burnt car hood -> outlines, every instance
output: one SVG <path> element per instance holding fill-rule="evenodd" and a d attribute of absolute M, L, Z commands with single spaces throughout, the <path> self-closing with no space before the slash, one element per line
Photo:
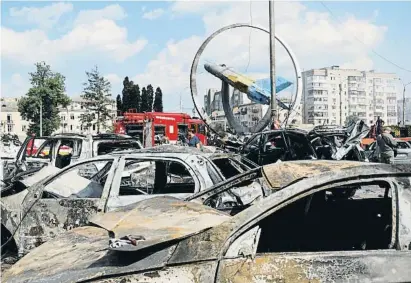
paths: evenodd
<path fill-rule="evenodd" d="M 197 203 L 183 201 L 173 197 L 166 196 L 152 198 L 103 214 L 97 215 L 89 221 L 99 227 L 103 228 L 109 232 L 111 238 L 121 238 L 130 235 L 142 239 L 135 245 L 129 245 L 118 249 L 120 250 L 135 251 L 162 243 L 180 239 L 187 237 L 219 224 L 230 218 L 227 214 Z"/>
<path fill-rule="evenodd" d="M 186 202 L 170 197 L 157 197 L 145 200 L 133 205 L 95 217 L 92 221 L 95 226 L 86 226 L 73 229 L 53 239 L 34 249 L 3 274 L 3 282 L 22 282 L 26 280 L 30 282 L 76 282 L 110 275 L 149 270 L 165 267 L 179 239 L 185 238 L 217 225 L 230 218 L 230 216 L 206 206 L 194 203 Z M 123 235 L 142 235 L 146 240 L 138 243 L 135 249 L 121 250 L 109 249 L 109 237 L 119 237 Z"/>

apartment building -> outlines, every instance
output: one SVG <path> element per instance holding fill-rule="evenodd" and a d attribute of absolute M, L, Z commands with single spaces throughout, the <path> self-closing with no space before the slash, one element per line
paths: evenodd
<path fill-rule="evenodd" d="M 97 132 L 96 120 L 92 122 L 92 126 L 88 128 L 82 125 L 80 118 L 82 114 L 86 114 L 88 111 L 84 106 L 84 100 L 79 97 L 74 97 L 68 107 L 64 108 L 59 108 L 60 122 L 60 126 L 54 133 L 66 133 L 64 132 L 87 134 L 96 134 Z M 27 131 L 29 127 L 30 121 L 24 120 L 21 116 L 17 105 L 20 98 L 1 98 L 1 106 L 0 121 L 1 131 L 4 133 L 16 134 L 20 140 L 24 140 L 27 135 Z M 110 129 L 116 117 L 116 103 L 113 99 L 107 107 L 112 117 L 106 120 L 107 128 L 101 127 L 100 132 L 106 132 Z"/>
<path fill-rule="evenodd" d="M 1 132 L 9 134 L 16 134 L 20 140 L 25 140 L 27 130 L 30 122 L 23 119 L 20 114 L 18 110 L 18 105 L 19 98 L 3 97 L 5 98 L 1 98 L 1 105 L 0 120 Z"/>
<path fill-rule="evenodd" d="M 354 69 L 342 69 L 336 66 L 326 68 L 309 70 L 302 73 L 303 85 L 303 123 L 318 125 L 323 124 L 334 124 L 343 125 L 348 117 L 352 115 L 358 117 L 363 120 L 368 124 L 373 124 L 379 116 L 389 125 L 395 125 L 398 121 L 397 96 L 398 98 L 397 77 L 395 74 L 387 73 L 377 73 L 373 71 L 362 71 Z"/>
<path fill-rule="evenodd" d="M 74 97 L 68 107 L 64 108 L 63 107 L 59 108 L 60 122 L 60 127 L 55 132 L 61 133 L 68 132 L 72 133 L 91 134 L 97 134 L 97 129 L 96 120 L 92 121 L 92 126 L 88 128 L 84 125 L 82 125 L 81 119 L 81 115 L 89 112 L 84 106 L 84 100 L 80 97 Z M 112 100 L 107 106 L 107 107 L 112 118 L 106 120 L 106 128 L 102 127 L 100 128 L 100 132 L 104 132 L 108 130 L 112 125 L 115 120 L 117 111 L 116 104 L 115 100 Z"/>

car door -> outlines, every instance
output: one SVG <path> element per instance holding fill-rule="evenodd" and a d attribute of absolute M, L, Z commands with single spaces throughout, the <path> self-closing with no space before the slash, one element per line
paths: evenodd
<path fill-rule="evenodd" d="M 288 142 L 285 137 L 283 131 L 277 131 L 275 132 L 271 132 L 264 135 L 262 140 L 259 161 L 259 165 L 265 165 L 277 162 L 278 160 L 282 161 L 292 159 L 289 157 L 290 153 L 288 149 Z"/>
<path fill-rule="evenodd" d="M 243 155 L 250 160 L 258 164 L 259 164 L 260 146 L 261 141 L 262 137 L 262 134 L 256 134 L 248 140 L 241 150 L 241 154 Z"/>
<path fill-rule="evenodd" d="M 358 180 L 330 184 L 312 190 L 308 193 L 296 194 L 291 200 L 288 195 L 276 208 L 241 226 L 244 232 L 237 232 L 235 239 L 228 240 L 230 244 L 219 265 L 216 282 L 352 282 L 410 282 L 411 250 L 407 249 L 411 236 L 404 230 L 410 227 L 402 224 L 410 221 L 401 218 L 409 216 L 409 193 L 403 194 L 408 196 L 402 207 L 398 206 L 398 188 L 404 188 L 404 183 L 392 178 Z M 408 241 L 401 246 L 399 230 L 406 235 L 401 238 Z M 406 184 L 406 191 L 410 191 L 410 186 Z"/>
<path fill-rule="evenodd" d="M 107 159 L 90 160 L 75 164 L 64 169 L 51 178 L 46 179 L 43 184 L 38 185 L 29 191 L 23 202 L 23 206 L 21 214 L 21 222 L 19 232 L 19 254 L 22 255 L 39 245 L 67 230 L 87 224 L 90 217 L 98 212 L 103 211 L 114 174 L 114 169 L 117 163 L 117 158 L 105 158 Z"/>
<path fill-rule="evenodd" d="M 120 161 L 113 180 L 113 183 L 108 200 L 106 210 L 109 211 L 149 198 L 166 195 L 172 196 L 183 199 L 200 190 L 200 181 L 194 170 L 185 162 L 179 158 L 153 157 L 130 158 L 123 157 Z"/>
<path fill-rule="evenodd" d="M 28 137 L 23 144 L 20 149 L 16 157 L 17 165 L 23 165 L 22 171 L 26 171 L 39 169 L 45 166 L 52 164 L 52 160 L 54 145 L 53 140 L 51 140 L 46 137 Z"/>
<path fill-rule="evenodd" d="M 398 146 L 397 149 L 397 155 L 394 160 L 395 162 L 395 164 L 410 164 L 411 162 L 411 149 L 410 145 L 406 142 L 401 141 L 397 141 Z"/>

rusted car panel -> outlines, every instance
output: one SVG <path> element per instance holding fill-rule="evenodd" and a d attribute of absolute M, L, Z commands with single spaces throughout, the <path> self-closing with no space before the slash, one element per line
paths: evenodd
<path fill-rule="evenodd" d="M 230 218 L 225 214 L 206 206 L 200 205 L 195 203 L 183 202 L 177 199 L 169 197 L 157 197 L 101 215 L 96 215 L 90 222 L 113 233 L 114 237 L 119 238 L 128 235 L 139 236 L 142 240 L 135 245 L 129 245 L 125 248 L 130 251 L 134 251 L 158 244 L 183 238 L 200 232 L 206 229 L 217 225 Z M 140 231 L 137 235 L 134 231 Z"/>
<path fill-rule="evenodd" d="M 130 270 L 137 271 L 160 268 L 164 266 L 174 249 L 172 245 L 157 252 L 153 251 L 137 258 L 129 257 L 123 254 L 116 256 L 118 252 L 108 251 L 107 246 L 108 234 L 106 230 L 101 228 L 87 226 L 89 227 L 79 227 L 64 234 L 58 239 L 48 242 L 31 252 L 29 257 L 24 257 L 13 266 L 13 270 L 4 274 L 2 279 L 6 282 L 16 282 L 29 281 L 49 283 L 72 282 L 76 282 L 113 275 L 116 275 L 129 272 Z M 50 272 L 51 265 L 53 271 Z M 70 265 L 70 269 L 66 268 Z"/>
<path fill-rule="evenodd" d="M 352 252 L 326 253 L 320 254 L 316 253 L 288 254 L 290 255 L 276 254 L 259 255 L 253 259 L 232 259 L 223 260 L 217 282 L 282 282 L 381 282 L 407 282 L 411 276 L 411 271 L 407 266 L 410 262 L 409 258 L 411 254 L 408 252 L 398 255 L 398 251 L 371 251 L 368 255 L 363 252 Z"/>
<path fill-rule="evenodd" d="M 332 174 L 337 171 L 347 168 L 364 167 L 364 164 L 358 162 L 352 161 L 337 161 L 323 160 L 319 160 L 314 162 L 310 161 L 298 161 L 282 162 L 268 165 L 263 167 L 263 172 L 265 179 L 270 185 L 272 189 L 279 189 L 293 182 L 302 178 L 306 178 L 318 174 L 328 172 Z"/>
<path fill-rule="evenodd" d="M 77 247 L 79 237 L 71 242 L 65 239 L 71 235 L 89 228 L 77 228 L 61 236 L 63 240 L 55 239 L 36 249 L 25 257 L 6 274 L 7 282 L 17 282 L 30 278 L 35 282 L 77 282 L 85 279 L 109 282 L 127 281 L 134 282 L 161 282 L 165 280 L 187 282 L 343 282 L 349 281 L 362 282 L 409 282 L 411 278 L 411 249 L 409 251 L 411 202 L 411 173 L 407 167 L 373 164 L 369 164 L 360 169 L 355 167 L 338 170 L 332 173 L 326 172 L 306 178 L 262 199 L 240 213 L 218 224 L 194 234 L 157 244 L 148 248 L 132 252 L 109 251 L 109 233 L 106 234 L 105 247 L 84 248 L 84 252 L 96 253 L 97 259 L 91 256 L 91 260 L 77 263 L 70 262 L 81 250 L 81 245 L 94 246 L 88 239 L 84 238 L 84 242 Z M 335 240 L 320 234 L 312 234 L 323 238 L 308 237 L 307 233 L 316 233 L 317 229 L 326 232 L 335 228 L 330 221 L 325 226 L 322 217 L 328 217 L 325 208 L 332 210 L 341 207 L 341 215 L 333 215 L 336 224 L 342 225 L 340 221 L 346 221 L 345 226 L 355 220 L 362 226 L 368 227 L 361 217 L 366 216 L 372 217 L 373 224 L 385 229 L 374 231 L 373 236 L 380 237 L 384 240 L 379 248 L 372 248 L 372 238 L 367 239 L 368 246 L 362 244 L 355 247 L 329 249 L 323 245 L 322 240 Z M 366 185 L 362 193 L 375 189 L 377 194 L 374 198 L 363 194 L 346 197 L 327 194 L 331 201 L 327 207 L 320 203 L 321 198 L 312 199 L 312 194 L 326 192 L 332 188 L 338 192 L 359 184 Z M 281 251 L 267 250 L 259 244 L 283 245 L 293 241 L 294 237 L 299 237 L 303 242 L 307 239 L 320 244 L 318 249 L 293 250 L 291 246 Z M 125 232 L 136 236 L 144 232 L 136 224 L 118 221 L 120 228 L 123 224 L 127 227 Z M 187 207 L 185 202 L 170 199 L 173 214 L 179 215 L 183 213 L 178 207 Z M 298 233 L 292 229 L 301 227 L 299 219 L 306 221 L 316 220 L 320 226 L 308 226 Z M 58 241 L 63 241 L 64 252 L 54 251 L 56 259 L 50 254 L 49 247 L 56 246 Z M 347 236 L 356 235 L 362 231 L 355 230 L 361 226 L 354 226 Z M 288 236 L 284 242 L 266 236 Z M 263 237 L 263 230 L 268 227 L 274 232 Z M 108 227 L 115 227 L 117 222 L 110 217 Z M 306 204 L 314 208 L 313 214 L 307 214 Z M 48 271 L 39 275 L 33 273 L 36 269 Z M 51 267 L 55 259 L 59 265 L 57 270 Z M 157 262 L 152 258 L 161 255 L 163 260 Z M 339 206 L 355 201 L 355 206 Z M 202 215 L 201 205 L 194 205 L 199 209 L 198 213 Z M 287 208 L 297 209 L 284 214 Z M 70 259 L 65 264 L 62 259 L 66 257 Z M 76 244 L 72 251 L 67 247 Z M 374 206 L 367 205 L 371 200 Z M 170 221 L 170 227 L 176 224 Z M 167 227 L 167 222 L 160 229 Z M 85 254 L 80 258 L 88 258 Z M 29 272 L 23 270 L 24 265 Z M 294 222 L 292 216 L 297 216 Z"/>
<path fill-rule="evenodd" d="M 171 161 L 181 164 L 186 168 L 194 183 L 194 193 L 203 190 L 224 179 L 224 176 L 217 165 L 213 163 L 213 155 L 199 151 L 188 153 L 163 152 L 156 149 L 155 153 L 150 151 L 138 153 L 131 151 L 98 157 L 82 161 L 59 170 L 55 173 L 39 181 L 36 176 L 29 177 L 26 181 L 33 186 L 21 192 L 1 199 L 2 219 L 2 225 L 14 237 L 20 257 L 35 247 L 67 230 L 87 224 L 89 219 L 95 214 L 108 212 L 124 206 L 157 196 L 166 195 L 161 193 L 154 194 L 142 191 L 133 195 L 121 195 L 120 188 L 123 184 L 122 180 L 125 175 L 133 177 L 133 172 L 126 172 L 125 167 L 128 161 L 133 160 L 148 162 L 160 162 Z M 170 193 L 175 196 L 183 199 L 193 193 Z M 173 186 L 178 184 L 174 175 L 170 174 L 168 179 Z M 225 158 L 230 159 L 236 156 L 226 154 L 215 156 L 220 160 Z M 38 174 L 46 175 L 52 168 L 45 168 Z M 248 170 L 247 166 L 241 165 L 246 168 L 239 167 L 238 170 Z M 92 173 L 88 172 L 91 167 L 95 169 Z M 249 197 L 245 192 L 243 197 Z M 88 166 L 89 162 L 92 166 Z"/>
<path fill-rule="evenodd" d="M 83 226 L 89 223 L 89 218 L 93 215 L 97 213 L 99 199 L 78 199 L 72 200 L 62 199 L 57 202 L 50 199 L 42 199 L 31 208 L 22 220 L 20 229 L 19 230 L 19 254 L 25 254 L 40 245 L 66 231 L 73 229 L 73 228 Z"/>

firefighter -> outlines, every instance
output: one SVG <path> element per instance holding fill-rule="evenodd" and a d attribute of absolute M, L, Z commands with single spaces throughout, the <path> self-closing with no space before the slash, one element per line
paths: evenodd
<path fill-rule="evenodd" d="M 199 139 L 196 135 L 194 130 L 190 129 L 188 133 L 188 138 L 189 136 L 188 142 L 188 146 L 193 147 L 197 147 L 195 148 L 201 149 L 201 143 Z"/>

